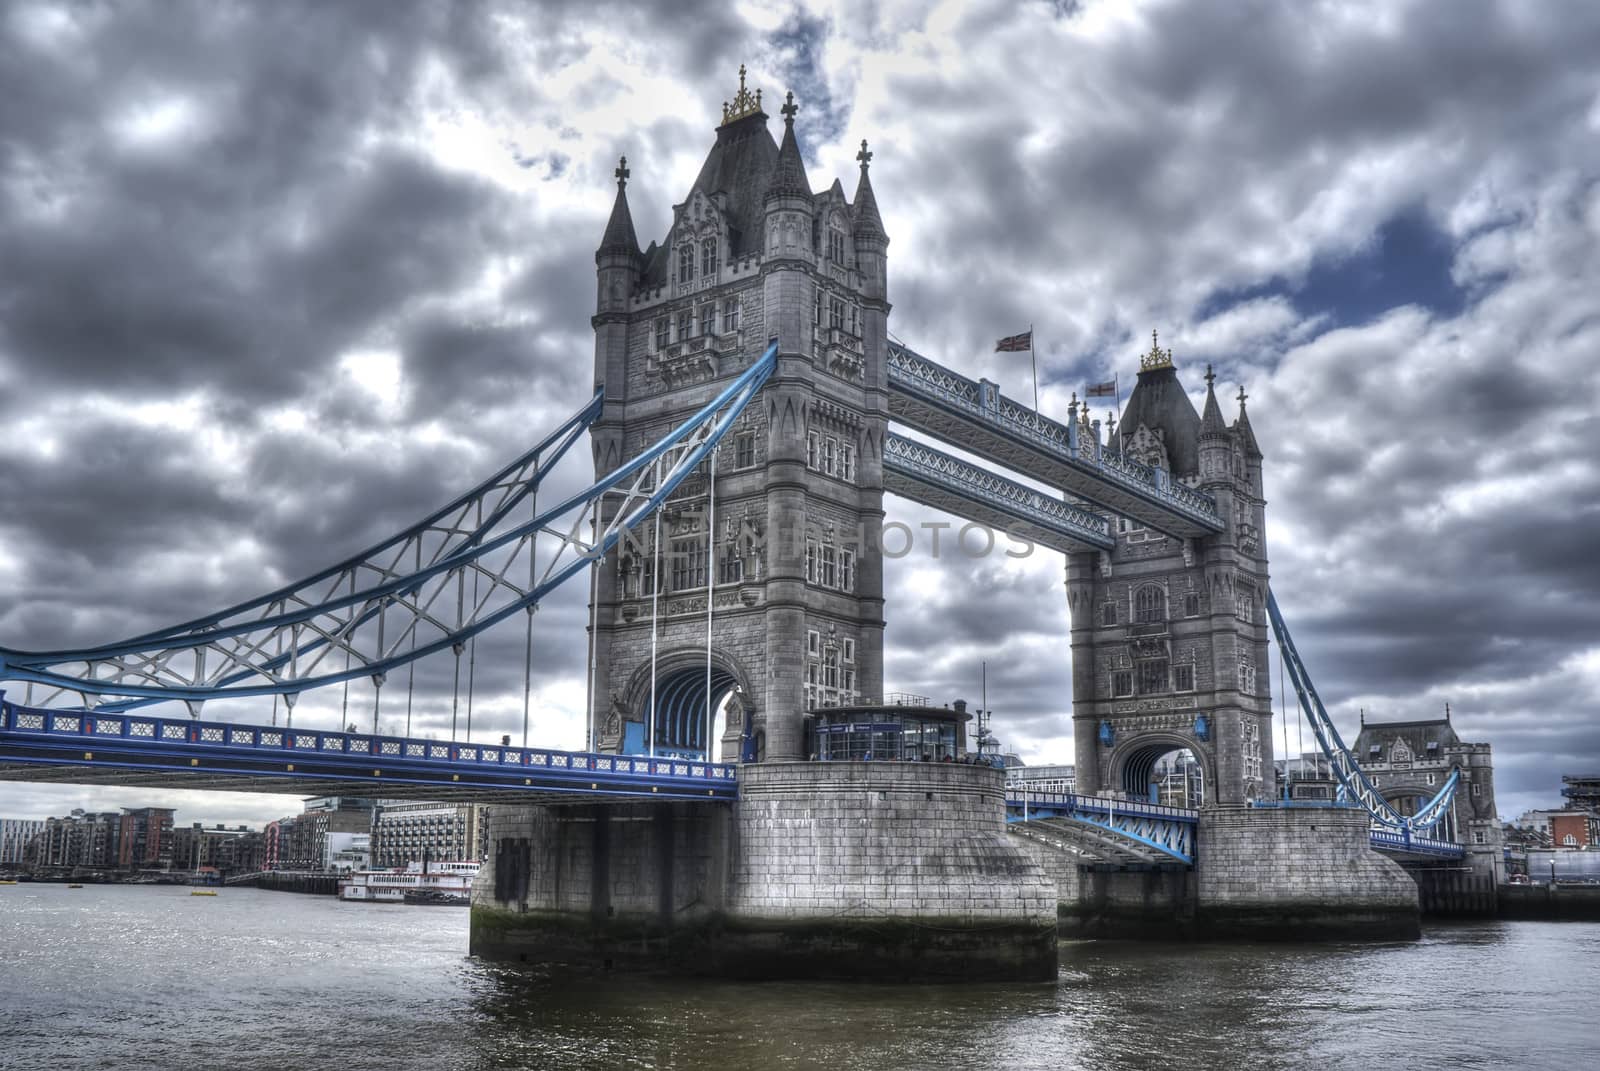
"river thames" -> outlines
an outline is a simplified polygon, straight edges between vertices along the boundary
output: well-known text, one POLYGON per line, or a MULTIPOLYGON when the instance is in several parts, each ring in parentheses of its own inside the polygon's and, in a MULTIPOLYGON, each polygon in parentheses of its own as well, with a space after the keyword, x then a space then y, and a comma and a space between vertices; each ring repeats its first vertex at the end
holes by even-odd
POLYGON ((508 970, 467 957, 468 913, 463 909, 341 904, 332 899, 241 889, 196 898, 180 887, 23 885, 0 888, 0 1068, 48 1071, 85 1068, 349 1071, 420 1069, 715 1069, 826 1068, 842 1071, 1005 1068, 1015 1071, 1173 1067, 1200 1068, 1578 1068, 1594 1066, 1593 994, 1600 977, 1600 924, 1514 923, 1431 925, 1415 944, 1295 946, 1083 942, 1063 944, 1056 984, 935 987, 775 983, 745 984, 508 970))

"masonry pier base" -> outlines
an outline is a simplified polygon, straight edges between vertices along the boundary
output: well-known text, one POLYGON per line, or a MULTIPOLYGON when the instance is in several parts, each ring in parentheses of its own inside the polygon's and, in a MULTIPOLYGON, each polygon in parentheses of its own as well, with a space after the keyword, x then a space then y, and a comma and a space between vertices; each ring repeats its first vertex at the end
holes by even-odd
POLYGON ((1017 841, 1027 846, 1057 883, 1062 937, 1151 939, 1342 940, 1416 939, 1420 934, 1418 886, 1397 863, 1371 850, 1365 811, 1338 809, 1212 808, 1200 811, 1196 866, 1088 863, 1045 838, 1014 827, 1017 841))
POLYGON ((951 764, 867 762, 807 763, 750 764, 741 770, 741 799, 736 805, 675 803, 494 807, 489 818, 490 858, 479 874, 473 897, 471 952, 484 958, 608 968, 647 968, 739 978, 817 978, 943 981, 1054 979, 1057 961, 1054 884, 1033 859, 1004 834, 1003 775, 992 768, 951 764))

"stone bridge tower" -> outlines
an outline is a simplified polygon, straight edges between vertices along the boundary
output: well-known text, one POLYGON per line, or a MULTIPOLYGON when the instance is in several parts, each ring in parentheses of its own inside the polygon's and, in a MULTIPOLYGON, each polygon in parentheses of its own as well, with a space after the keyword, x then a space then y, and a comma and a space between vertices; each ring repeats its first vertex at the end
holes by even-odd
POLYGON ((778 368, 715 455, 713 490, 704 469, 684 482, 658 520, 647 520, 604 561, 595 587, 591 719, 599 749, 718 755, 724 759, 803 759, 803 720, 807 707, 881 693, 883 619, 881 562, 876 537, 883 516, 881 451, 886 425, 886 237, 869 179, 865 141, 854 199, 847 199, 838 180, 821 193, 810 188, 795 132, 793 95, 784 103, 781 145, 770 133, 758 92, 747 91, 742 67, 738 94, 724 108, 714 143, 662 241, 640 251, 628 207, 624 158, 614 208, 596 256, 595 382, 605 388, 604 412, 591 431, 596 474, 612 471, 692 414, 778 340, 778 368), (732 692, 721 742, 708 741, 708 711, 732 692))
MULTIPOLYGON (((1073 697, 1077 787, 1080 792, 1121 792, 1147 799, 1153 763, 1174 749, 1189 748, 1201 768, 1205 803, 1234 804, 1274 794, 1274 777, 1266 599, 1268 578, 1264 531, 1261 455, 1247 417, 1241 388, 1238 416, 1231 426, 1224 423, 1208 367, 1204 411, 1198 415, 1178 380, 1170 352, 1152 341, 1119 426, 1111 425, 1110 448, 1166 471, 1171 479, 1213 495, 1226 528, 1215 536, 1186 541, 1119 518, 1113 552, 1076 554, 1069 559, 1067 584, 1072 627, 1073 697)), ((1087 407, 1072 418, 1088 423, 1087 407)))

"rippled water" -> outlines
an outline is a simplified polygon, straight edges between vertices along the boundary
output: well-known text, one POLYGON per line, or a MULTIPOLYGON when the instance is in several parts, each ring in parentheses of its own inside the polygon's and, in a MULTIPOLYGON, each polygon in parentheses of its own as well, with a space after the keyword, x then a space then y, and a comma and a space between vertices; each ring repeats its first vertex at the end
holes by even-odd
POLYGON ((461 909, 342 904, 331 899, 240 889, 198 899, 182 888, 23 885, 0 888, 0 1069, 313 1069, 317 1071, 629 1068, 1017 1069, 1208 1068, 1511 1068, 1596 1066, 1592 1013, 1600 974, 1600 924, 1498 923, 1430 928, 1421 943, 1373 946, 1167 945, 1112 942, 1064 944, 1055 985, 932 987, 814 984, 737 984, 616 976, 578 978, 499 968, 466 957, 468 915, 461 909))

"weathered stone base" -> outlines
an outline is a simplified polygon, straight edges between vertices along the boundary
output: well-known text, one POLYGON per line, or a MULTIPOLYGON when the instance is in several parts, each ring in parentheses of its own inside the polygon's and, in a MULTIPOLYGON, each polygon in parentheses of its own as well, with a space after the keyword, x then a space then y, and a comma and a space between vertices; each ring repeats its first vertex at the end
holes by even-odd
POLYGON ((489 815, 490 856, 474 887, 471 950, 483 958, 611 969, 642 968, 750 979, 811 978, 919 981, 1053 980, 1058 962, 1054 882, 1004 834, 1003 779, 998 770, 952 764, 874 763, 769 763, 744 768, 738 806, 681 804, 494 808, 489 815))
POLYGON ((1085 866, 1077 876, 1075 898, 1063 897, 1058 905, 1058 929, 1063 938, 1176 940, 1194 937, 1196 928, 1195 883, 1193 872, 1185 868, 1143 869, 1085 866))
POLYGON ((570 913, 544 912, 519 913, 475 906, 472 918, 471 955, 499 961, 562 965, 587 970, 642 970, 749 980, 807 979, 936 982, 1052 980, 1056 973, 1056 927, 994 926, 980 931, 956 919, 909 923, 902 920, 770 923, 723 917, 705 918, 667 930, 644 918, 596 920, 570 913))
POLYGON ((1198 834, 1196 935, 1208 938, 1243 938, 1265 940, 1414 940, 1421 936, 1417 885, 1398 864, 1371 849, 1366 812, 1354 809, 1206 808, 1201 813, 1198 834))
POLYGON ((1005 834, 1003 774, 993 768, 955 764, 879 762, 763 763, 742 770, 737 853, 730 914, 762 953, 810 973, 830 959, 860 958, 842 972, 863 977, 894 977, 932 981, 964 979, 1047 980, 1056 977, 1056 887, 1036 861, 1005 834))

